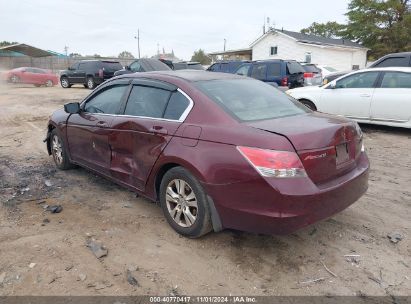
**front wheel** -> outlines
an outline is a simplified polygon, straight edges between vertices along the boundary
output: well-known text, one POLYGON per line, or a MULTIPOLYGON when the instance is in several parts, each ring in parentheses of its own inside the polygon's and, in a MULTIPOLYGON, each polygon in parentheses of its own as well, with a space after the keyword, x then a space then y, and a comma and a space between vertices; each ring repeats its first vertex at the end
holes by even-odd
POLYGON ((70 88, 71 86, 71 85, 67 77, 62 77, 60 80, 61 86, 64 88, 70 88))
POLYGON ((62 170, 66 170, 72 168, 73 166, 70 162, 68 156, 67 151, 62 138, 60 134, 57 130, 58 129, 54 129, 51 133, 50 141, 51 151, 54 161, 57 167, 62 170))
POLYGON ((303 99, 302 99, 298 101, 313 111, 317 111, 317 109, 314 103, 309 100, 303 99))
POLYGON ((181 167, 174 167, 165 174, 161 182, 160 189, 160 201, 163 212, 168 222, 176 232, 187 237, 196 238, 206 234, 212 230, 210 212, 206 194, 198 180, 189 172, 185 169, 181 167))
POLYGON ((95 82, 93 78, 92 77, 88 77, 87 82, 87 86, 90 90, 94 89, 95 85, 95 82))

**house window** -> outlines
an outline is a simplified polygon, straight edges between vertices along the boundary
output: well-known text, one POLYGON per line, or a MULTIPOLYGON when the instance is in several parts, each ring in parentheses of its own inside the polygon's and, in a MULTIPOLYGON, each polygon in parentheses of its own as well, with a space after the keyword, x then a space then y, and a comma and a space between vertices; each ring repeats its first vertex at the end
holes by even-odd
POLYGON ((307 52, 306 54, 305 52, 305 62, 307 63, 311 63, 311 52, 307 52))
POLYGON ((276 55, 277 55, 278 51, 278 47, 277 46, 273 46, 271 47, 270 48, 270 54, 271 56, 276 55))

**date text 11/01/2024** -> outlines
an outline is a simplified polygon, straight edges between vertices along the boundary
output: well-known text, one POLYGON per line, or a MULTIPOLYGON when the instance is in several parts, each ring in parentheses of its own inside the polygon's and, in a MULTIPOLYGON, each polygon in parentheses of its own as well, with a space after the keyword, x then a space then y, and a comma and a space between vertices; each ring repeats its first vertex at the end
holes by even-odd
POLYGON ((160 296, 156 297, 150 297, 150 303, 257 303, 257 299, 255 297, 241 296, 194 296, 196 297, 188 296, 160 296))

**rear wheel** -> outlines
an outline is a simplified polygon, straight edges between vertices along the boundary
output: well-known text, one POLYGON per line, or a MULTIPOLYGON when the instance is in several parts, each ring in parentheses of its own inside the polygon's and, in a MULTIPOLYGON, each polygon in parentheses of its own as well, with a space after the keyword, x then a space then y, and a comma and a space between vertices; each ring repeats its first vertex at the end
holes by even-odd
POLYGON ((317 109, 314 103, 309 100, 305 99, 302 99, 298 101, 313 111, 317 111, 317 109))
POLYGON ((92 89, 90 90, 94 89, 95 85, 95 83, 93 77, 88 77, 87 80, 87 88, 92 89))
POLYGON ((62 170, 66 170, 72 168, 73 166, 70 162, 68 156, 67 151, 61 136, 57 129, 53 129, 51 133, 50 141, 51 151, 54 161, 57 167, 62 170))
POLYGON ((62 77, 60 80, 61 86, 64 88, 70 88, 71 86, 71 85, 67 77, 62 77))
POLYGON ((212 230, 210 212, 206 194, 198 180, 188 171, 181 167, 174 167, 165 174, 161 182, 160 189, 160 202, 165 216, 168 222, 176 232, 187 237, 196 238, 206 234, 212 230))
POLYGON ((47 88, 48 87, 52 87, 53 85, 53 84, 52 80, 47 80, 45 84, 47 88))

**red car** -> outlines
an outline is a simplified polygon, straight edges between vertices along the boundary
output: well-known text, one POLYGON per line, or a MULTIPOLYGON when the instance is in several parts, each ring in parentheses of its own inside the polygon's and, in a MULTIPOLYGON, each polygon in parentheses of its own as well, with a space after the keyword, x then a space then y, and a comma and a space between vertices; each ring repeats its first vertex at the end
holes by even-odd
POLYGON ((74 164, 87 168, 154 201, 159 201, 169 224, 180 234, 191 237, 198 237, 212 230, 217 231, 226 228, 269 234, 286 234, 342 211, 362 196, 367 190, 369 162, 363 147, 361 130, 356 122, 330 115, 314 112, 271 86, 260 81, 236 75, 201 71, 184 70, 128 74, 107 81, 80 103, 71 103, 53 113, 48 125, 47 148, 59 169, 68 169, 74 164))
POLYGON ((39 86, 44 85, 50 87, 58 84, 59 80, 57 76, 51 72, 52 71, 37 68, 25 67, 21 67, 19 68, 13 69, 5 73, 5 77, 8 82, 15 83, 34 84, 35 86, 39 86))

